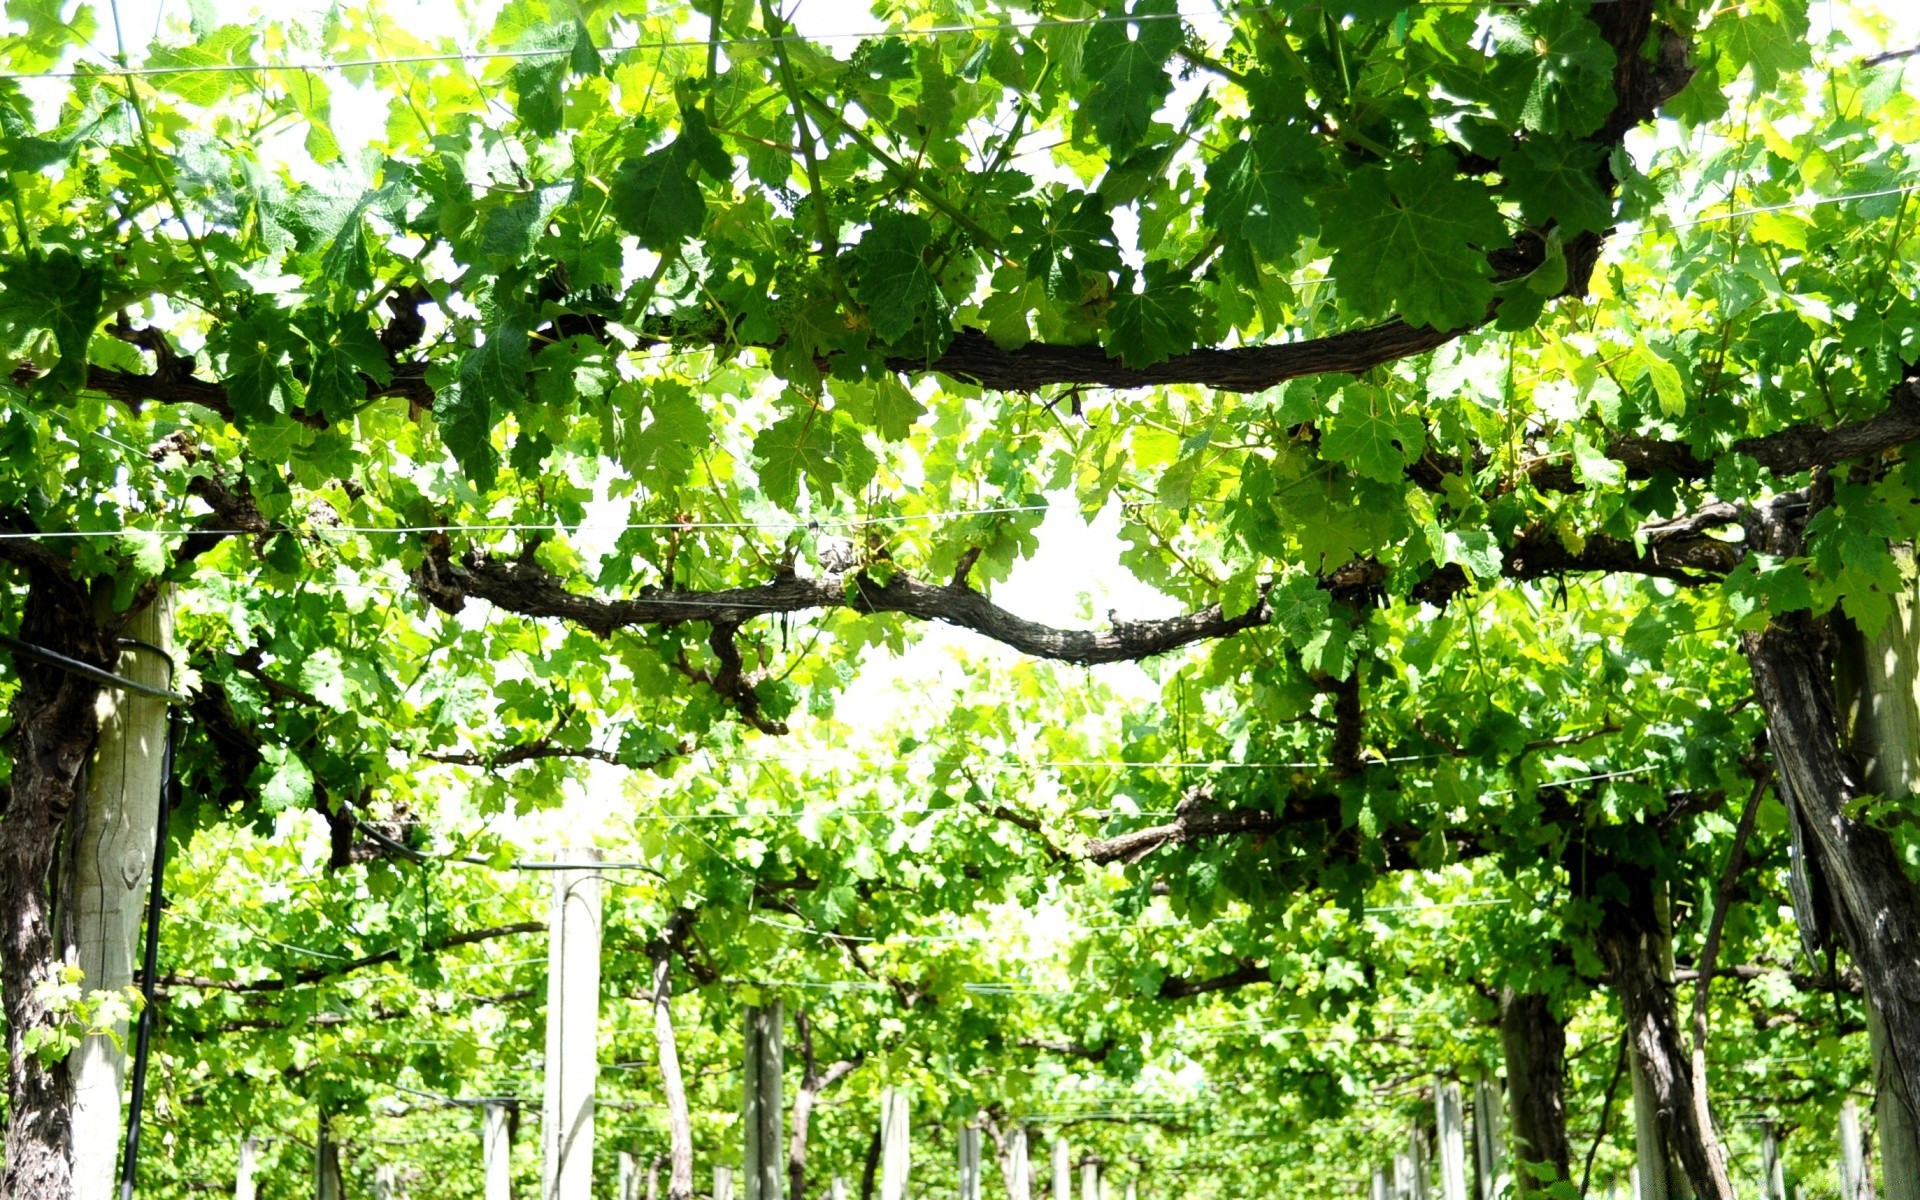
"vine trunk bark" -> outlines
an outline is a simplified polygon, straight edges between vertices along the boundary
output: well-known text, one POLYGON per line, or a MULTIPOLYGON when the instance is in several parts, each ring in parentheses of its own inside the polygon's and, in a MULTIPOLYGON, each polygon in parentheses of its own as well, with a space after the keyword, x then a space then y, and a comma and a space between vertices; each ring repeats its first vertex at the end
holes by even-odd
POLYGON ((1867 999, 1884 1034, 1880 1094, 1903 1098, 1908 1112, 1920 1112, 1920 886, 1908 875, 1890 835, 1863 817, 1858 803, 1875 792, 1845 748, 1833 693, 1834 677, 1825 627, 1805 617, 1788 617, 1741 637, 1768 724, 1770 743, 1783 791, 1806 837, 1806 864, 1831 901, 1833 922, 1863 979, 1867 999))
MULTIPOLYGON (((1735 1200, 1715 1131, 1700 1115, 1706 1112, 1704 1098, 1695 1095, 1687 1052, 1681 1040, 1666 961, 1667 934, 1655 908, 1655 881, 1649 870, 1616 860, 1608 867, 1625 887, 1625 898, 1605 901, 1597 940, 1625 1020, 1635 1078, 1636 1117, 1654 1136, 1640 1139, 1642 1161, 1658 1167, 1660 1159, 1670 1157, 1693 1192, 1705 1200, 1735 1200)), ((1643 1196, 1666 1181, 1643 1172, 1643 1196)))
MULTIPOLYGON (((0 1196, 10 1200, 66 1200, 71 1194, 71 1117, 65 1061, 44 1061, 33 1048, 59 1021, 36 988, 57 970, 50 876, 56 862, 63 828, 83 793, 85 771, 97 735, 97 684, 18 654, 14 662, 19 684, 12 703, 13 755, 11 784, 0 829, 0 1006, 5 1010, 9 1066, 5 1169, 0 1175, 0 1196)), ((106 669, 113 664, 110 635, 98 623, 90 596, 63 573, 46 563, 26 566, 27 587, 20 627, 21 639, 106 669)))
POLYGON ((1553 1011, 1547 995, 1517 992, 1509 988, 1502 993, 1501 1014, 1502 1049, 1506 1060, 1511 1129, 1517 1162, 1513 1177, 1514 1194, 1521 1200, 1546 1196, 1553 1183, 1569 1180, 1571 1154, 1567 1132, 1564 1089, 1566 1040, 1564 1025, 1553 1011), (1536 1172, 1540 1167, 1551 1171, 1550 1177, 1542 1180, 1536 1172))
MULTIPOLYGON (((1866 786, 1885 799, 1906 802, 1920 789, 1920 604, 1912 591, 1896 596, 1893 612, 1879 635, 1869 638, 1849 622, 1834 620, 1839 708, 1866 786)), ((1875 1123, 1881 1150, 1886 1200, 1920 1200, 1920 1124, 1900 1082, 1885 1020, 1876 1004, 1867 1004, 1867 1020, 1875 1086, 1875 1123)))

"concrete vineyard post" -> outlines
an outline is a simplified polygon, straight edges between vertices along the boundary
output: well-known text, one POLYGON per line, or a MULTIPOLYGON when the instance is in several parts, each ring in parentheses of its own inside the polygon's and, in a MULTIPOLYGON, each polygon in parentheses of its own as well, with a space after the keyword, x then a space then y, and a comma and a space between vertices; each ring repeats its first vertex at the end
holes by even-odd
POLYGON ((959 1132, 957 1152, 958 1162, 958 1200, 981 1200, 980 1129, 970 1124, 962 1126, 959 1132))
POLYGON ((714 1178, 712 1196, 712 1200, 733 1200, 733 1172, 731 1168, 717 1165, 714 1169, 714 1178))
POLYGON ((600 859, 599 850, 588 847, 562 851, 563 861, 581 867, 553 871, 549 927, 548 982, 544 1102, 542 1120, 543 1200, 593 1200, 594 1096, 597 1077, 601 927, 601 878, 594 866, 600 859))
POLYGON ((910 1133, 911 1105, 911 1089, 889 1086, 881 1094, 881 1119, 882 1141, 879 1200, 906 1200, 911 1161, 910 1133))
POLYGON ((1005 1181, 1008 1200, 1032 1200, 1032 1170, 1027 1131, 1024 1126, 1016 1125, 1008 1134, 1005 1168, 1005 1181))
POLYGON ((1056 1136, 1052 1144, 1052 1185, 1051 1200, 1072 1200, 1071 1165, 1071 1152, 1069 1144, 1064 1137, 1056 1136))
POLYGON ((1856 1101, 1850 1098, 1843 1102, 1839 1116, 1838 1136, 1840 1153, 1838 1167, 1841 1200, 1869 1200, 1865 1148, 1865 1137, 1856 1101))
POLYGON ((240 1142, 236 1169, 235 1200, 256 1200, 257 1189, 254 1177, 257 1164, 257 1142, 251 1138, 245 1138, 240 1142))
POLYGON ((639 1200, 639 1183, 637 1163, 633 1155, 627 1151, 619 1151, 617 1155, 617 1200, 639 1200))
POLYGON ((1766 1200, 1788 1200, 1784 1171, 1784 1163, 1781 1155, 1778 1128, 1769 1123, 1763 1130, 1762 1143, 1762 1175, 1763 1195, 1766 1200))
POLYGON ((743 1079, 743 1156, 744 1200, 783 1200, 786 1168, 786 1149, 783 1131, 783 1005, 777 1000, 768 1005, 748 1008, 745 1013, 743 1079))
POLYGON ((511 1154, 512 1136, 509 1106, 503 1102, 487 1101, 482 1103, 482 1160, 484 1187, 484 1200, 511 1200, 511 1154))
POLYGON ((1457 1082, 1436 1082, 1436 1121, 1438 1133, 1439 1173, 1441 1200, 1469 1200, 1466 1182, 1466 1137, 1464 1102, 1461 1090, 1457 1082))
POLYGON ((1101 1177, 1101 1160, 1089 1154, 1081 1163, 1081 1200, 1102 1200, 1101 1177))
POLYGON ((830 1186, 830 1200, 848 1200, 848 1184, 844 1177, 835 1175, 832 1179, 830 1186))
POLYGON ((1369 1200, 1396 1200, 1388 1172, 1385 1168, 1375 1167, 1372 1172, 1369 1193, 1369 1200))
POLYGON ((1512 1185, 1505 1172, 1505 1134, 1502 1120, 1503 1104, 1498 1083, 1482 1075, 1475 1083, 1473 1118, 1475 1169, 1478 1200, 1498 1200, 1510 1192, 1512 1185))
MULTIPOLYGON (((118 991, 133 984, 151 876, 164 775, 168 705, 164 700, 103 687, 95 703, 100 727, 84 803, 71 850, 73 915, 71 959, 83 972, 86 991, 118 991)), ((128 1022, 118 1021, 114 1037, 85 1037, 68 1058, 73 1200, 109 1200, 116 1195, 123 1150, 123 1097, 128 1065, 128 1022)), ((132 617, 125 636, 159 647, 168 657, 135 646, 123 649, 113 670, 122 676, 158 687, 171 687, 173 589, 164 586, 148 606, 132 617)))

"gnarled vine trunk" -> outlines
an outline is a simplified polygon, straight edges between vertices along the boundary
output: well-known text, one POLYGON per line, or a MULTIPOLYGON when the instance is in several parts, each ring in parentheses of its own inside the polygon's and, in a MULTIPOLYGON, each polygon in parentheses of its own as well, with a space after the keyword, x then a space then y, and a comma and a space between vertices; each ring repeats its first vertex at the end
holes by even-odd
MULTIPOLYGON (((13 701, 14 743, 10 791, 0 829, 0 998, 7 1020, 9 1118, 0 1193, 7 1200, 67 1200, 71 1192, 71 1123, 65 1063, 44 1063, 29 1047, 30 1036, 48 1028, 54 1018, 35 989, 57 966, 49 880, 64 824, 83 794, 85 770, 97 735, 97 684, 18 654, 14 665, 20 682, 13 701)), ((104 668, 114 663, 108 635, 98 626, 88 594, 50 564, 27 566, 28 586, 19 633, 23 640, 104 668)))
POLYGON ((1657 1147, 1676 1162, 1694 1191, 1705 1200, 1735 1200, 1715 1133, 1701 1117, 1707 1108, 1694 1089, 1688 1057, 1680 1036, 1672 993, 1663 960, 1666 934, 1656 913, 1652 873, 1631 864, 1615 862, 1608 865, 1626 888, 1626 900, 1605 902, 1598 934, 1599 947, 1621 1006, 1636 1077, 1636 1098, 1657 1132, 1657 1147))
MULTIPOLYGON (((1920 604, 1912 591, 1896 596, 1893 613, 1880 634, 1870 640, 1850 622, 1834 619, 1839 709, 1866 785, 1886 799, 1901 800, 1920 792, 1920 604)), ((1920 1200, 1920 1121, 1898 1081, 1884 1019, 1878 1007, 1869 1003, 1867 1020, 1875 1086, 1875 1124, 1880 1146, 1887 1200, 1920 1200)))
POLYGON ((1515 1157, 1519 1163, 1548 1166, 1554 1171, 1550 1181, 1538 1181, 1534 1172, 1521 1165, 1512 1173, 1514 1193, 1521 1200, 1546 1195, 1550 1183, 1569 1180, 1570 1149, 1566 1125, 1565 1096, 1565 1025, 1553 1012, 1547 995, 1517 992, 1509 988, 1503 992, 1501 1004, 1501 1040, 1506 1063, 1511 1130, 1515 1157))
POLYGON ((1771 748, 1784 792, 1809 840, 1808 857, 1817 868, 1831 902, 1833 922, 1862 977, 1867 998, 1884 1033, 1883 1088, 1903 1094, 1908 1110, 1920 1113, 1920 886, 1908 875, 1890 836, 1855 813, 1855 802, 1873 792, 1844 746, 1833 695, 1833 677, 1824 627, 1805 617, 1788 617, 1741 637, 1770 732, 1771 748))

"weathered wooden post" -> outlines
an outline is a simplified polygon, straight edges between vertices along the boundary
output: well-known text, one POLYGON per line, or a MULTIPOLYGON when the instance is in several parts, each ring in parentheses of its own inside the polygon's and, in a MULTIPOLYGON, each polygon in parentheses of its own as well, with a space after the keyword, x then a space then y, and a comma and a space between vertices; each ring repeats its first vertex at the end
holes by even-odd
POLYGON ((778 999, 767 1006, 748 1007, 745 1014, 743 1080, 743 1150, 744 1200, 783 1200, 786 1168, 783 1128, 783 1007, 778 999))
POLYGON ((1505 1139, 1502 1116, 1503 1104, 1498 1083, 1483 1075, 1475 1083, 1473 1122, 1475 1169, 1478 1200, 1499 1200, 1511 1191, 1511 1180, 1507 1178, 1505 1164, 1505 1139))
POLYGON ((593 865, 600 861, 599 850, 587 847, 564 850, 564 860, 581 868, 554 870, 549 929, 549 960, 544 1097, 542 1127, 544 1200, 593 1200, 594 1098, 597 1074, 601 923, 601 880, 593 865))
POLYGON ((1448 1081, 1436 1081, 1435 1094, 1441 1200, 1469 1200, 1466 1182, 1466 1153, 1464 1101, 1459 1084, 1448 1081))
POLYGON ((240 1142, 236 1171, 235 1200, 256 1200, 257 1190, 254 1177, 257 1163, 257 1142, 252 1138, 245 1138, 240 1142))
POLYGON ((882 1141, 879 1200, 906 1200, 911 1161, 910 1145, 911 1089, 887 1086, 881 1093, 881 1119, 882 1141))
POLYGON ((1665 1141, 1658 1128, 1656 1106, 1651 1084, 1646 1077, 1641 1055, 1635 1050, 1629 1054, 1635 1131, 1635 1158, 1634 1179, 1636 1200, 1675 1200, 1669 1187, 1671 1177, 1665 1141))
POLYGON ((330 1114, 322 1107, 319 1117, 315 1147, 314 1200, 343 1200, 343 1195, 338 1146, 333 1137, 330 1114))
POLYGON ((966 1124, 959 1130, 957 1151, 958 1163, 958 1200, 981 1200, 980 1131, 977 1126, 966 1124))
POLYGON ((1032 1200, 1032 1169, 1029 1151, 1027 1128, 1023 1125, 1015 1125, 1008 1133, 1005 1159, 1003 1167, 1008 1200, 1032 1200))
POLYGON ((1062 1136, 1056 1135, 1052 1144, 1052 1200, 1072 1200, 1071 1179, 1071 1151, 1067 1140, 1062 1136))
POLYGON ((512 1112, 506 1102, 489 1100, 482 1103, 482 1159, 485 1200, 511 1200, 512 1112))
MULTIPOLYGON (((168 705, 162 700, 106 687, 95 702, 100 727, 83 812, 77 813, 72 848, 72 960, 83 972, 86 991, 118 992, 132 984, 151 877, 164 776, 168 705)), ((127 1071, 127 1022, 115 1022, 114 1035, 85 1037, 67 1059, 73 1200, 109 1200, 117 1194, 123 1154, 123 1093, 127 1071)), ((167 653, 131 646, 121 654, 114 670, 125 677, 160 688, 171 687, 172 588, 163 586, 152 602, 130 618, 126 635, 167 653)))
POLYGON ((1869 1185, 1866 1167, 1866 1142, 1856 1101, 1849 1097, 1841 1107, 1838 1132, 1840 1153, 1839 1172, 1841 1187, 1841 1200, 1870 1200, 1869 1185))

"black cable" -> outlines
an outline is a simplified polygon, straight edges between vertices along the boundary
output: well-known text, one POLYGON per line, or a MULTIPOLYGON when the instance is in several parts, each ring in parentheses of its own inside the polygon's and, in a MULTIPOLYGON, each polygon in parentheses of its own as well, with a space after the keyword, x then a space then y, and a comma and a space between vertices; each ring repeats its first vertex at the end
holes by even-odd
MULTIPOLYGON (((189 698, 177 692, 129 679, 86 662, 8 635, 0 634, 0 646, 26 656, 109 687, 167 701, 172 704, 183 705, 190 703, 189 698)), ((158 650, 149 644, 132 639, 121 639, 124 644, 158 650)))

